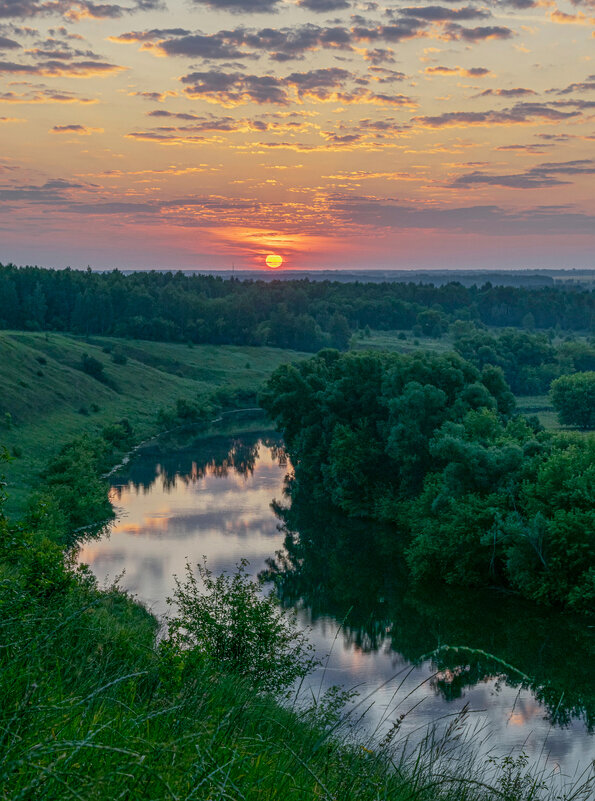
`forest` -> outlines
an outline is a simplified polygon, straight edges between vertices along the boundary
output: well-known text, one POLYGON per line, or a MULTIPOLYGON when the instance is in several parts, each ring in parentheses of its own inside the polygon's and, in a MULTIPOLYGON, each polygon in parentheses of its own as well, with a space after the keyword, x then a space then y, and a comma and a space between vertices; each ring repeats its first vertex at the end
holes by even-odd
POLYGON ((454 354, 339 353, 328 349, 305 362, 277 367, 261 396, 261 403, 281 429, 295 472, 291 493, 306 492, 320 505, 329 501, 349 516, 393 524, 385 548, 403 549, 412 579, 419 582, 440 582, 461 586, 509 588, 536 602, 592 610, 595 600, 595 439, 574 434, 553 434, 542 429, 537 420, 515 414, 515 401, 500 368, 487 363, 481 370, 454 354))
POLYGON ((409 330, 418 335, 441 337, 457 319, 491 327, 591 331, 595 321, 595 292, 573 287, 532 288, 484 285, 467 287, 455 282, 440 286, 417 283, 378 283, 295 280, 270 281, 242 280, 180 273, 144 272, 131 273, 54 270, 0 264, 0 327, 9 329, 62 331, 82 335, 104 335, 163 341, 214 344, 270 345, 313 352, 328 346, 343 350, 347 349, 352 332, 369 328, 384 330, 409 330))

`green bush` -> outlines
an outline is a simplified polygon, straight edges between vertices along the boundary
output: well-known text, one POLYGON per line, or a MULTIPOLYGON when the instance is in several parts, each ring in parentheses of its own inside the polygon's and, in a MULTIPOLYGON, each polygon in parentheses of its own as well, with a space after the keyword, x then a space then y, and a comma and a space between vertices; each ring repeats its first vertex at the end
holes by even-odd
POLYGON ((279 693, 285 691, 298 679, 307 675, 314 665, 313 649, 304 632, 297 627, 295 617, 284 612, 272 595, 262 595, 262 581, 252 580, 246 572, 247 561, 242 559, 233 575, 220 575, 216 579, 206 565, 206 560, 197 566, 201 586, 190 565, 186 565, 186 578, 183 582, 176 577, 176 587, 173 598, 167 601, 177 605, 177 615, 169 620, 169 635, 162 648, 174 652, 185 666, 191 666, 193 662, 209 662, 218 671, 237 674, 249 678, 257 689, 279 693))
POLYGON ((84 353, 81 358, 78 368, 88 375, 97 380, 103 382, 107 381, 104 372, 104 366, 102 362, 86 353, 84 353))
POLYGON ((584 430, 595 428, 595 370, 561 377, 552 383, 550 394, 551 401, 558 413, 559 420, 562 424, 576 426, 584 430))

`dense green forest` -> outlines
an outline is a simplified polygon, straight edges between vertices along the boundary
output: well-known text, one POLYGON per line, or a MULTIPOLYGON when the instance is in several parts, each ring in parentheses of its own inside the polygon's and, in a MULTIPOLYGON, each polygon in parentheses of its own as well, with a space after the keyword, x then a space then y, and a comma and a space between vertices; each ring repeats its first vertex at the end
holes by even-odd
POLYGON ((574 288, 547 287, 538 289, 486 285, 467 288, 456 282, 437 287, 431 284, 314 282, 309 280, 249 281, 179 273, 141 272, 126 275, 117 271, 101 273, 8 266, 0 267, 0 327, 118 336, 167 341, 217 344, 268 345, 312 351, 328 346, 346 350, 352 332, 359 329, 410 330, 419 335, 440 337, 455 320, 473 321, 486 326, 591 331, 595 320, 595 292, 574 288))
POLYGON ((413 578, 419 582, 439 580, 458 585, 509 587, 536 601, 593 610, 595 597, 595 438, 568 434, 556 435, 543 431, 538 422, 515 414, 515 401, 499 368, 486 364, 481 371, 454 354, 441 356, 427 353, 408 355, 381 353, 343 354, 327 349, 306 362, 278 367, 262 393, 261 403, 281 428, 295 471, 292 493, 304 488, 321 504, 330 501, 348 515, 393 523, 394 548, 406 546, 406 559, 413 578))

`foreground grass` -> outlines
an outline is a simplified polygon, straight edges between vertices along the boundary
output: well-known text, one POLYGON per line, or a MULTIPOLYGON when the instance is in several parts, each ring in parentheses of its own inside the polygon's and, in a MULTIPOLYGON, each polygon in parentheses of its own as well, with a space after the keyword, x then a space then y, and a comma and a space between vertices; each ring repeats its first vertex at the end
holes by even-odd
POLYGON ((27 497, 37 484, 39 471, 66 441, 85 432, 95 434, 104 426, 122 418, 128 418, 133 425, 136 439, 141 440, 157 431, 156 416, 159 408, 170 407, 179 398, 190 400, 211 396, 217 392, 230 395, 239 391, 248 397, 255 394, 262 383, 279 364, 302 357, 300 353, 278 349, 228 346, 195 346, 106 338, 85 339, 54 333, 0 332, 0 440, 16 458, 4 469, 10 490, 8 508, 11 515, 22 511, 27 497), (106 381, 100 381, 80 370, 81 357, 86 353, 104 364, 106 381), (116 353, 121 363, 113 360, 116 353))
MULTIPOLYGON (((84 582, 45 596, 36 585, 28 589, 17 575, 4 572, 0 581, 0 603, 3 614, 0 629, 0 797, 6 801, 81 799, 86 801, 167 799, 212 801, 345 799, 408 801, 530 801, 542 796, 543 783, 525 773, 523 762, 504 761, 489 780, 474 773, 463 753, 450 742, 428 740, 414 757, 404 761, 391 747, 347 744, 334 736, 335 710, 321 705, 297 711, 282 707, 271 696, 260 694, 238 676, 217 673, 204 661, 182 675, 155 643, 156 620, 116 589, 101 593, 84 582)), ((568 798, 588 799, 588 789, 576 787, 568 798)))

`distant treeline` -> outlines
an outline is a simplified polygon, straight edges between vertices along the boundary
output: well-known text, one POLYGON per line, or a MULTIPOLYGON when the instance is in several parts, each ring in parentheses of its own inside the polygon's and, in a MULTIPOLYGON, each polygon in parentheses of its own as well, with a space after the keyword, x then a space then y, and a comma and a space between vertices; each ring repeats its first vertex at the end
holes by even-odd
POLYGON ((311 281, 307 280, 252 281, 178 273, 146 272, 133 273, 60 270, 0 265, 0 327, 33 330, 52 330, 86 334, 111 335, 164 341, 221 344, 267 345, 313 351, 329 345, 344 350, 353 331, 367 327, 384 330, 405 329, 422 335, 440 337, 455 320, 474 321, 490 326, 591 331, 595 320, 595 291, 550 287, 535 289, 490 285, 466 287, 454 282, 443 286, 424 284, 311 281))

